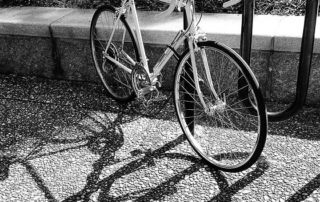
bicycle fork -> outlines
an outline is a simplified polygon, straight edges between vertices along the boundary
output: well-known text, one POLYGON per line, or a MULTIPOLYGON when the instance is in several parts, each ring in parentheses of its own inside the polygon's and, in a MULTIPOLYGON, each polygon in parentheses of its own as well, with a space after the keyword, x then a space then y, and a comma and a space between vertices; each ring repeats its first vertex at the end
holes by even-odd
POLYGON ((201 104, 205 110, 205 112, 209 115, 214 115, 216 111, 221 111, 225 109, 226 103, 226 98, 224 94, 223 100, 219 98, 219 96, 216 91, 213 84, 208 62, 207 56, 204 48, 198 48, 193 37, 190 37, 188 41, 189 48, 190 52, 191 63, 194 80, 194 84, 201 103, 201 104), (203 62, 205 73, 206 78, 205 78, 208 82, 210 90, 216 101, 213 104, 212 102, 208 100, 207 103, 204 99, 204 97, 203 93, 200 88, 200 83, 199 76, 196 64, 195 53, 195 51, 200 51, 201 58, 203 62))

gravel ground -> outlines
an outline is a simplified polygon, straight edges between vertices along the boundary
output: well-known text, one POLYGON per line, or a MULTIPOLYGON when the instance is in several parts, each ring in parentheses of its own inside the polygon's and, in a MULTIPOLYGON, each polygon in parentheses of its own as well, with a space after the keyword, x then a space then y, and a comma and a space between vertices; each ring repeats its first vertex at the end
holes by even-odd
POLYGON ((0 201, 134 201, 320 201, 320 153, 319 148, 320 108, 306 108, 296 116, 284 122, 269 124, 269 133, 263 155, 256 164, 246 171, 235 173, 220 172, 205 165, 187 143, 177 122, 171 102, 167 104, 161 113, 155 112, 155 116, 144 116, 141 108, 120 106, 105 96, 104 92, 100 85, 89 83, 49 80, 31 77, 4 76, 0 74, 0 164, 0 201))

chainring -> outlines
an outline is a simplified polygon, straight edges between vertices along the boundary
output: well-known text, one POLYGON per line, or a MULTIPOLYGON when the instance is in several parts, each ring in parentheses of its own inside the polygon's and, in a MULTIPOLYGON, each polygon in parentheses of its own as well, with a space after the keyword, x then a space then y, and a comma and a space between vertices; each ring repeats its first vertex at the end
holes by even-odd
POLYGON ((152 86, 152 84, 149 76, 148 73, 141 65, 137 64, 134 68, 131 74, 132 84, 132 86, 138 98, 139 99, 143 100, 145 104, 149 101, 153 99, 159 95, 159 92, 155 86, 152 86))

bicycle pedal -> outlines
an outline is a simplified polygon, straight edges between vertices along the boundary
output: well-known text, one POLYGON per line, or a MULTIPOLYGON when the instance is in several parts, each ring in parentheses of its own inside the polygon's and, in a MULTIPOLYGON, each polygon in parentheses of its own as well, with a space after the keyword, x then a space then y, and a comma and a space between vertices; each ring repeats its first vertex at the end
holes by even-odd
POLYGON ((138 97, 137 101, 141 103, 146 107, 150 106, 150 104, 154 104, 158 102, 162 102, 168 100, 169 98, 170 97, 164 94, 160 93, 157 97, 152 98, 148 100, 149 99, 145 99, 145 97, 138 97))

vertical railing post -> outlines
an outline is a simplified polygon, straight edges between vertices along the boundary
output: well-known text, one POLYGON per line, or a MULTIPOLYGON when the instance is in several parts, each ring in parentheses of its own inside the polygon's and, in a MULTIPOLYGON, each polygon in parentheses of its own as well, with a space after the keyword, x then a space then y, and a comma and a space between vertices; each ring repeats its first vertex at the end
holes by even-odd
POLYGON ((243 0, 242 5, 243 3, 243 8, 242 21, 241 30, 240 49, 240 54, 245 61, 246 61, 248 65, 250 65, 251 51, 252 42, 253 22, 254 10, 255 0, 243 0))
POLYGON ((311 66, 313 51, 315 32, 316 22, 318 14, 319 0, 307 0, 306 4, 305 17, 301 46, 297 78, 296 93, 295 99, 291 105, 286 109, 282 111, 278 112, 272 112, 268 113, 269 117, 269 120, 274 121, 281 121, 286 119, 294 115, 302 108, 307 96, 309 81, 311 66))
MULTIPOLYGON (((243 0, 242 3, 243 10, 242 19, 241 29, 240 42, 240 54, 249 66, 250 64, 251 55, 252 33, 253 27, 254 5, 255 0, 243 0)), ((239 76, 238 85, 239 90, 238 95, 240 100, 243 100, 243 104, 245 105, 250 112, 255 113, 255 111, 250 100, 251 99, 247 99, 249 95, 249 89, 248 85, 241 72, 239 72, 238 78, 239 76)))
MULTIPOLYGON (((297 80, 296 89, 296 94, 295 99, 292 104, 288 105, 290 106, 284 110, 275 112, 268 112, 268 117, 270 121, 281 121, 286 119, 292 116, 298 112, 302 107, 306 100, 309 82, 310 73, 313 51, 313 50, 316 22, 318 14, 319 0, 307 0, 306 4, 305 17, 302 40, 301 46, 299 63, 297 80)), ((250 66, 251 51, 252 47, 252 36, 253 24, 254 8, 255 0, 243 0, 243 14, 242 19, 240 49, 240 54, 250 66)))
POLYGON ((319 0, 307 0, 306 5, 305 17, 303 34, 302 38, 300 56, 299 61, 299 65, 297 82, 296 93, 296 97, 295 101, 292 106, 296 105, 298 109, 302 108, 302 107, 306 100, 309 83, 310 72, 312 60, 314 42, 316 22, 318 14, 319 0))

